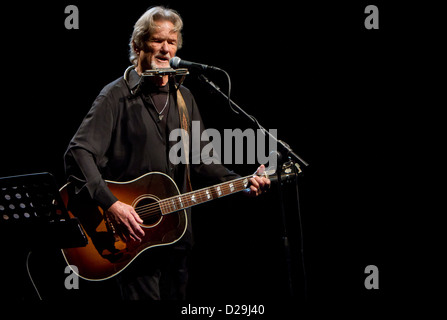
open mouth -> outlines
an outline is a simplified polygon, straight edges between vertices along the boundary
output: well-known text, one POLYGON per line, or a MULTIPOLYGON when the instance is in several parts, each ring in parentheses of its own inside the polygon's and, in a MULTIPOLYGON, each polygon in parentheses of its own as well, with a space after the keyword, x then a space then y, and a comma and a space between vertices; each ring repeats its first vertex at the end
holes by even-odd
POLYGON ((155 60, 158 62, 164 63, 169 62, 169 58, 167 57, 162 56, 158 56, 154 58, 156 59, 155 60))

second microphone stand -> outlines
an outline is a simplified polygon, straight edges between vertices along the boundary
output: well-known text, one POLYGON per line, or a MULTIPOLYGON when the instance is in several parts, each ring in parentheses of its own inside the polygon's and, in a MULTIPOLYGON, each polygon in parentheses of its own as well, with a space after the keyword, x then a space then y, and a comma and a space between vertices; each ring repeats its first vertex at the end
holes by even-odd
MULTIPOLYGON (((277 155, 277 168, 276 172, 278 184, 278 191, 279 209, 281 213, 282 223, 282 234, 281 239, 284 251, 288 280, 288 288, 290 297, 294 297, 295 294, 292 282, 292 268, 290 244, 288 234, 287 222, 284 204, 284 194, 283 194, 281 177, 283 164, 286 162, 297 169, 297 174, 302 172, 299 166, 299 162, 305 166, 310 165, 294 152, 288 144, 281 140, 279 140, 262 126, 257 120, 257 119, 250 115, 246 112, 226 95, 216 84, 207 78, 204 74, 200 74, 198 78, 206 83, 222 96, 229 101, 231 108, 236 108, 232 110, 239 114, 241 114, 256 125, 262 132, 275 142, 278 147, 276 151, 277 155)), ((228 74, 223 69, 218 69, 225 73, 230 81, 228 74)), ((298 204, 298 210, 300 210, 299 203, 298 204)), ((299 197, 297 193, 297 202, 299 197)))

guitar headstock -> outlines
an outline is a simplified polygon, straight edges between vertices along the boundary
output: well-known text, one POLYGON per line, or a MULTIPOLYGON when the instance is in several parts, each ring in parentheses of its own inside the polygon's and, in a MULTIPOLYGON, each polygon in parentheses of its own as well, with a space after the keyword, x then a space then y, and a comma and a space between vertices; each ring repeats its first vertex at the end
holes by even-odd
POLYGON ((264 177, 269 178, 269 176, 274 175, 276 172, 276 168, 272 166, 273 167, 270 167, 266 169, 261 173, 259 175, 256 171, 254 175, 256 175, 260 177, 264 177))
MULTIPOLYGON (((294 165, 293 163, 286 163, 282 166, 281 175, 281 180, 288 181, 292 181, 293 179, 297 174, 295 170, 294 165)), ((255 173, 255 175, 259 176, 260 177, 265 177, 271 180, 272 181, 276 181, 277 179, 277 169, 273 166, 266 169, 260 174, 255 173)), ((301 172, 297 166, 298 172, 298 173, 301 172)))

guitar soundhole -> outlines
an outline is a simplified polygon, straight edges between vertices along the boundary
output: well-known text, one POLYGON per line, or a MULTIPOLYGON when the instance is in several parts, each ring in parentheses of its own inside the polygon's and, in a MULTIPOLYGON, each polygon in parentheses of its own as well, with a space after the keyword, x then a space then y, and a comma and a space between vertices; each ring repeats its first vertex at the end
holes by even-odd
POLYGON ((139 214, 140 218, 145 222, 142 223, 146 226, 153 226, 159 223, 162 217, 162 214, 157 200, 151 197, 144 197, 137 202, 135 207, 135 211, 139 214))

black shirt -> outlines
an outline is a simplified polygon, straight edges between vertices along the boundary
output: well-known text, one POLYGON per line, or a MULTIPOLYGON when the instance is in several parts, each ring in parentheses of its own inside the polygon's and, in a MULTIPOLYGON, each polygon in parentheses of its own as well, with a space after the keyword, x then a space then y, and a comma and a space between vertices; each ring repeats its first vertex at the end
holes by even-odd
MULTIPOLYGON (((131 94, 131 89, 137 89, 141 77, 133 69, 129 74, 128 82, 122 77, 105 86, 96 99, 69 145, 65 155, 66 173, 70 181, 76 181, 79 189, 87 188, 91 198, 106 211, 117 199, 108 188, 104 180, 123 181, 132 180, 148 172, 156 171, 165 173, 172 177, 182 193, 186 191, 186 178, 185 165, 181 163, 176 166, 169 161, 169 150, 177 141, 169 142, 169 132, 180 127, 179 115, 177 105, 176 85, 171 80, 166 88, 158 88, 148 81, 141 83, 137 94, 131 94), (169 104, 164 112, 163 121, 159 120, 159 114, 152 104, 155 100, 159 112, 163 107, 166 95, 169 89, 169 104), (162 106, 157 101, 163 101, 162 106), (156 97, 159 93, 161 97, 156 97)), ((207 165, 201 164, 191 164, 190 168, 195 173, 207 178, 210 183, 218 183, 234 179, 239 176, 219 164, 211 164, 207 165)), ((179 86, 188 111, 190 121, 200 121, 200 127, 201 133, 205 129, 193 95, 185 86, 179 86)))

